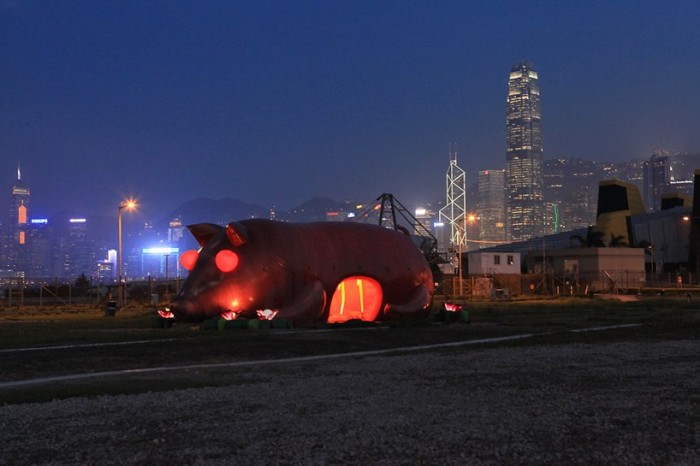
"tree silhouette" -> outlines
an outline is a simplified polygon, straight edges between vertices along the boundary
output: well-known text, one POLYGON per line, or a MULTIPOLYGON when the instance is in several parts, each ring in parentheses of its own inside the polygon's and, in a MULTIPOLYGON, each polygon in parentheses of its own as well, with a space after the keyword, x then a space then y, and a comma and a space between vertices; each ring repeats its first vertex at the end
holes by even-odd
POLYGON ((628 247, 629 245, 627 241, 626 240, 624 235, 615 235, 611 232, 611 238, 608 246, 612 248, 615 247, 628 247))
POLYGON ((599 231, 593 226, 588 226, 585 237, 578 235, 571 235, 569 240, 578 240, 581 247, 605 247, 605 244, 603 240, 604 233, 599 231))

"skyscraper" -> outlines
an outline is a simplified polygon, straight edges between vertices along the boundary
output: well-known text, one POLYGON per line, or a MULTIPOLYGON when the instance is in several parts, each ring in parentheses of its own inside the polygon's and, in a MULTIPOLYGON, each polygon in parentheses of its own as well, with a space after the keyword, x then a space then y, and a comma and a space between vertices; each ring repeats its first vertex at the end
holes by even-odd
POLYGON ((540 96, 537 73, 529 63, 518 63, 511 68, 508 84, 507 109, 506 190, 507 236, 510 241, 523 241, 543 234, 544 222, 544 212, 542 158, 543 151, 541 129, 540 96))
POLYGON ((671 193, 693 195, 694 169, 700 165, 700 154, 672 153, 668 151, 657 150, 645 165, 644 176, 644 193, 646 206, 651 211, 660 211, 662 194, 671 193))
POLYGON ((480 237, 483 247, 489 247, 505 241, 506 239, 505 225, 506 221, 504 195, 504 170, 486 170, 478 172, 478 210, 481 230, 480 237))
POLYGON ((574 158, 561 157, 543 161, 544 196, 547 200, 547 207, 545 219, 552 218, 550 229, 552 233, 560 231, 568 231, 589 226, 595 224, 598 192, 598 185, 603 177, 601 164, 593 161, 574 158), (556 211, 557 217, 553 218, 556 211))
POLYGON ((17 179, 13 187, 10 208, 10 215, 6 227, 7 238, 4 245, 5 249, 6 266, 8 270, 15 272, 22 272, 26 261, 27 247, 28 213, 30 194, 30 190, 22 182, 20 169, 18 165, 17 174, 17 179))

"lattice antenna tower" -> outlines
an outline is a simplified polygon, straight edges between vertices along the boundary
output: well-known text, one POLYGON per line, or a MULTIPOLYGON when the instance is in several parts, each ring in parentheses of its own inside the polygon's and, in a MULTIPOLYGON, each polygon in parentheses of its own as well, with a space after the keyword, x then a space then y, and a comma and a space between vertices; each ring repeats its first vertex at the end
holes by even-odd
POLYGON ((449 144, 449 167, 446 174, 446 205, 439 212, 439 218, 445 225, 449 225, 450 231, 450 243, 451 247, 456 248, 461 244, 465 248, 467 244, 467 239, 466 230, 463 223, 466 216, 466 173, 457 165, 457 156, 456 145, 449 144))

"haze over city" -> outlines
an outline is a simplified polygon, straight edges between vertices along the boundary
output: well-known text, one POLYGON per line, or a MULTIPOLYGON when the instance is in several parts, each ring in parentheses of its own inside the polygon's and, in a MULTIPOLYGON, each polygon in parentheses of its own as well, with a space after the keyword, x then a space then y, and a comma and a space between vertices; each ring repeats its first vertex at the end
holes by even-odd
POLYGON ((650 156, 655 149, 700 152, 700 109, 695 81, 700 72, 699 3, 690 1, 580 2, 199 2, 45 2, 0 0, 0 40, 4 64, 0 79, 0 190, 9 196, 19 163, 32 193, 32 217, 48 216, 64 209, 112 215, 123 196, 136 196, 145 212, 156 217, 195 197, 232 198, 287 210, 318 194, 337 199, 370 200, 383 192, 392 192, 408 206, 443 198, 449 143, 456 144, 458 159, 471 185, 479 170, 505 166, 505 101, 510 65, 523 59, 534 63, 540 78, 544 158, 576 157, 600 161, 617 161, 650 156))

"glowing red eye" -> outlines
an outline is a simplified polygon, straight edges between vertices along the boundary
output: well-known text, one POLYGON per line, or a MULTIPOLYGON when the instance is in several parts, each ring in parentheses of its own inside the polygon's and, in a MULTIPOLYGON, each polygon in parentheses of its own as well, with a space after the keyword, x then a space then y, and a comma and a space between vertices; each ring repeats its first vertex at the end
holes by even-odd
POLYGON ((184 268, 189 271, 193 269, 196 262, 198 258, 198 252, 194 250, 187 250, 181 254, 180 258, 180 262, 183 267, 184 268))
POLYGON ((218 268, 222 272, 229 272, 235 269, 238 263, 238 258, 237 254, 230 250, 221 250, 216 254, 215 262, 218 268))

